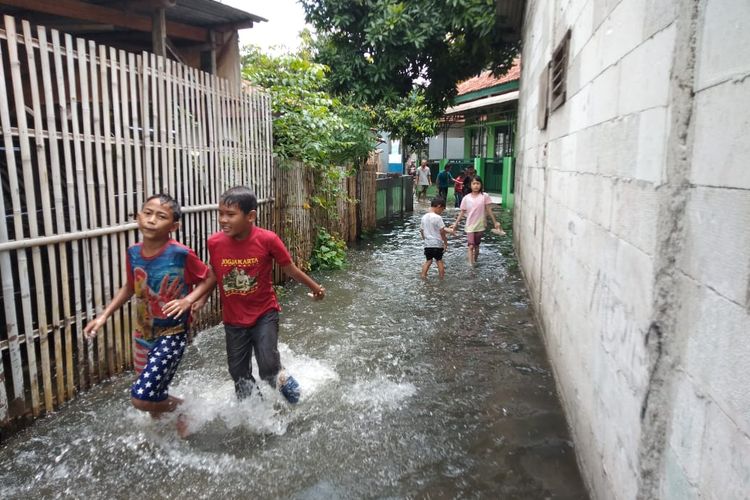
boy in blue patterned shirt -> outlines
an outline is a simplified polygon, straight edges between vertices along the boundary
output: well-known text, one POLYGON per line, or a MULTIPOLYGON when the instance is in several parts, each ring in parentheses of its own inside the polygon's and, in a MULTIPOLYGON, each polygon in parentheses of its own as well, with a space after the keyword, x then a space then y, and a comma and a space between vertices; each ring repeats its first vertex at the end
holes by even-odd
POLYGON ((182 400, 168 394, 168 387, 181 360, 187 341, 187 332, 192 307, 200 298, 214 287, 216 281, 212 270, 190 249, 171 238, 171 233, 178 229, 181 211, 176 201, 166 194, 156 194, 147 199, 137 217, 138 225, 143 241, 128 248, 126 259, 127 282, 116 294, 103 312, 86 325, 83 334, 92 339, 113 313, 135 295, 137 312, 135 339, 136 344, 148 350, 145 367, 141 370, 131 389, 131 401, 133 406, 158 418, 162 413, 174 411, 182 400))

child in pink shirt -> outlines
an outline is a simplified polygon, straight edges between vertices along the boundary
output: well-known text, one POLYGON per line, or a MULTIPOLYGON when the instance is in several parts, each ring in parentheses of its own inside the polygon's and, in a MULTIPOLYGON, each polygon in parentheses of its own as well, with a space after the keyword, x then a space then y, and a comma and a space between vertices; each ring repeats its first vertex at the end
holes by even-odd
POLYGON ((481 240, 482 235, 486 227, 486 217, 489 216, 493 222, 500 235, 505 235, 491 208, 492 202, 490 196, 483 192, 483 182, 479 176, 464 179, 464 182, 470 182, 471 188, 471 192, 462 198, 459 214, 455 222, 451 227, 453 229, 457 228, 462 218, 466 216, 465 232, 467 233, 468 251, 468 260, 470 265, 474 265, 478 257, 481 240))

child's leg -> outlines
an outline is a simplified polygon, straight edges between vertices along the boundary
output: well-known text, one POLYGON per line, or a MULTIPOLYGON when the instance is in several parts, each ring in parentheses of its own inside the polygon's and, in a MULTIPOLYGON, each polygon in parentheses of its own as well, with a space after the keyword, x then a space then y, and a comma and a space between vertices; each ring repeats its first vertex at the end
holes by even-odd
POLYGON ((148 352, 148 362, 139 376, 131 387, 131 401, 134 407, 142 411, 150 412, 153 417, 158 417, 161 413, 173 411, 183 400, 168 395, 168 387, 175 373, 183 355, 187 343, 186 339, 187 333, 181 333, 173 335, 160 337, 155 341, 153 348, 148 352))
POLYGON ((477 232, 476 234, 475 232, 474 245, 474 262, 476 263, 477 260, 479 255, 479 250, 483 233, 481 232, 477 232))
POLYGON ((280 355, 278 349, 278 338, 279 318, 278 311, 272 310, 261 316, 251 330, 251 336, 255 354, 258 365, 260 378, 264 380, 275 387, 276 383, 276 377, 281 369, 280 355))
POLYGON ((423 264, 421 272, 421 277, 426 279, 428 271, 431 266, 433 260, 431 259, 427 259, 423 264))
POLYGON ((251 328, 237 326, 225 325, 225 334, 228 370, 235 384, 235 391, 238 399, 243 399, 250 396, 255 382, 251 372, 251 365, 252 345, 251 328))
POLYGON ((253 343, 258 364, 260 377, 273 387, 278 388, 283 396, 291 403, 297 403, 301 395, 299 385, 293 377, 282 370, 278 348, 278 337, 279 317, 277 311, 270 311, 260 318, 252 330, 253 343))
POLYGON ((132 351, 133 357, 133 366, 137 376, 139 376, 147 363, 149 348, 144 345, 143 337, 141 332, 136 329, 133 333, 132 351))
POLYGON ((445 265, 443 260, 442 259, 437 261, 437 265, 439 273, 439 278, 444 278, 445 272, 445 265))

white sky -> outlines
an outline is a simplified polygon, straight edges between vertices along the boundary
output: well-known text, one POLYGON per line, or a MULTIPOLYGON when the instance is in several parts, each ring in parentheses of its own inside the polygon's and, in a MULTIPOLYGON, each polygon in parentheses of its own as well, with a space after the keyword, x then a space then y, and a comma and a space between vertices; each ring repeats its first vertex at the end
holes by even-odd
POLYGON ((253 28, 239 31, 240 45, 252 44, 260 46, 264 51, 274 46, 283 46, 293 51, 299 46, 299 32, 305 27, 304 10, 295 0, 218 0, 225 4, 264 18, 269 21, 257 23, 253 28))

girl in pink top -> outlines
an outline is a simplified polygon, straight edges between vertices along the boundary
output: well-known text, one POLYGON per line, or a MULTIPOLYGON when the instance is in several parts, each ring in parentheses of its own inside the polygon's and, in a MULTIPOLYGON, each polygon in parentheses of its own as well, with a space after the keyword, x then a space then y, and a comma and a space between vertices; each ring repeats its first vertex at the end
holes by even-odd
POLYGON ((483 192, 483 184, 480 176, 475 176, 470 178, 464 179, 464 182, 470 182, 471 188, 471 192, 462 198, 459 214, 455 222, 451 227, 454 231, 457 228, 462 218, 466 215, 465 233, 467 233, 468 251, 468 260, 470 265, 474 265, 478 257, 480 244, 482 235, 486 227, 486 217, 489 216, 492 220, 495 228, 501 236, 505 234, 491 209, 492 202, 490 196, 483 192))

